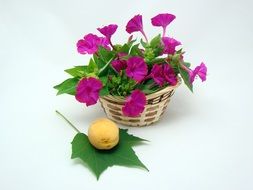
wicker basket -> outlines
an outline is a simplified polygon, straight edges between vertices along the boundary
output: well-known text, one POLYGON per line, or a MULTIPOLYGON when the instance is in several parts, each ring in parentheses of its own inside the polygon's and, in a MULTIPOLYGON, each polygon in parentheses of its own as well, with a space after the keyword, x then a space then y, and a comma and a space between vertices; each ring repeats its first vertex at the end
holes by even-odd
POLYGON ((100 97, 101 106, 102 106, 108 118, 118 123, 120 123, 129 126, 146 126, 158 121, 163 114, 166 109, 171 97, 174 93, 176 88, 181 84, 181 80, 179 78, 178 81, 177 85, 173 86, 169 86, 163 89, 152 94, 147 95, 146 98, 146 105, 144 111, 137 117, 128 117, 124 116, 122 112, 122 108, 124 104, 125 99, 122 97, 109 95, 107 96, 100 97))

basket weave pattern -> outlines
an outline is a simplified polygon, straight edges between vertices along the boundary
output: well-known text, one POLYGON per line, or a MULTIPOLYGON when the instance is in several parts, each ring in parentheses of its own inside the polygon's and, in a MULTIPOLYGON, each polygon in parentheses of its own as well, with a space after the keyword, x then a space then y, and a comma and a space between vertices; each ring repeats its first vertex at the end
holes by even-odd
POLYGON ((170 100, 170 99, 174 93, 176 88, 180 85, 181 81, 179 79, 177 85, 173 86, 169 86, 163 89, 152 94, 146 96, 146 105, 144 110, 139 116, 135 117, 130 117, 124 116, 122 112, 122 108, 124 104, 125 99, 123 97, 115 96, 110 95, 101 97, 100 98, 101 105, 105 112, 108 118, 118 123, 120 123, 129 126, 146 126, 158 121, 165 111, 170 100))

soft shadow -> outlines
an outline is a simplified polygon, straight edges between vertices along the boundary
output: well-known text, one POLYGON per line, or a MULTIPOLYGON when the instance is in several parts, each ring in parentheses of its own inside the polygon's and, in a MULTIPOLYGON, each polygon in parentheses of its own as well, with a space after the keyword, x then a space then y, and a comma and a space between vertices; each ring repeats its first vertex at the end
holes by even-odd
POLYGON ((193 114, 194 109, 194 105, 192 101, 190 100, 192 96, 189 97, 189 93, 185 93, 179 92, 180 93, 175 93, 171 99, 171 100, 168 105, 168 106, 158 122, 151 124, 153 125, 164 126, 168 127, 182 119, 188 117, 193 114))

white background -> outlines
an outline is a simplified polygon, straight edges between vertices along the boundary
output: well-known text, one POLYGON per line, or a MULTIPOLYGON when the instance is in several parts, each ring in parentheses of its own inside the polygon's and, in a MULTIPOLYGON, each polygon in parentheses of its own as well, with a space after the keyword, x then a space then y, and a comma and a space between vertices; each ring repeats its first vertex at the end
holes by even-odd
POLYGON ((154 1, 142 0, 115 1, 81 0, 0 0, 0 80, 1 84, 0 97, 0 190, 39 190, 76 189, 101 190, 118 189, 127 190, 131 189, 162 190, 253 190, 253 125, 252 121, 253 95, 252 85, 253 21, 253 1, 225 1, 217 0, 207 1, 189 0, 185 1, 159 0, 154 1), (120 26, 113 38, 113 42, 125 42, 128 36, 124 30, 127 22, 132 16, 139 13, 143 15, 144 29, 150 38, 162 30, 151 26, 150 18, 161 12, 169 12, 177 15, 177 19, 170 25, 168 33, 182 42, 186 54, 185 59, 191 61, 195 67, 203 60, 208 67, 208 78, 206 83, 196 82, 194 95, 182 84, 174 96, 166 113, 160 122, 145 128, 130 128, 129 133, 148 139, 150 143, 134 148, 137 154, 150 170, 150 173, 139 169, 114 166, 102 174, 99 182, 80 162, 70 159, 71 151, 70 143, 76 133, 55 112, 56 108, 65 115, 82 131, 86 133, 89 123, 96 118, 105 116, 99 105, 87 108, 72 97, 65 95, 56 97, 53 87, 68 76, 62 71, 75 65, 86 64, 89 58, 76 52, 75 43, 87 33, 96 32, 96 28, 112 23, 116 23, 120 26))

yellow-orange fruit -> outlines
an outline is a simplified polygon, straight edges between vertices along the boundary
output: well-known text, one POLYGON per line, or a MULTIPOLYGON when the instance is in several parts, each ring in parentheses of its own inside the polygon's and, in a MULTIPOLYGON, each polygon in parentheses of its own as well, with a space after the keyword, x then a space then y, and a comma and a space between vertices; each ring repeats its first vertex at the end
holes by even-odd
POLYGON ((96 120, 90 125, 90 126, 88 130, 88 138, 91 144, 96 148, 102 150, 106 150, 110 149, 114 147, 118 144, 119 140, 119 129, 116 124, 112 121, 106 118, 101 118, 96 120))

